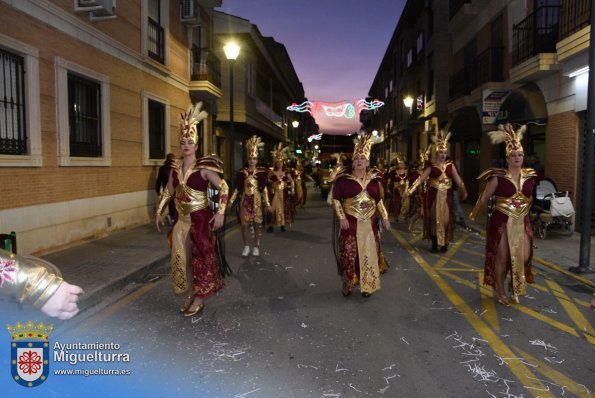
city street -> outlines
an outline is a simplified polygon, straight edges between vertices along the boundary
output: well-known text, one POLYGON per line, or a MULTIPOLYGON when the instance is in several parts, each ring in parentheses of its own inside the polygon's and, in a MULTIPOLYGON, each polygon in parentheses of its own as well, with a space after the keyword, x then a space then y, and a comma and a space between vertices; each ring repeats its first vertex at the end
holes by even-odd
MULTIPOLYGON (((589 308, 590 292, 565 276, 538 267, 535 285, 530 286, 520 305, 505 307, 494 302, 492 290, 482 286, 484 239, 476 233, 457 228, 454 243, 443 256, 428 252, 428 242, 420 240, 420 229, 409 234, 404 223, 394 224, 390 233, 383 232, 383 248, 391 269, 382 278, 382 290, 365 299, 357 292, 346 298, 341 295, 341 286, 331 246, 331 209, 312 192, 311 200, 297 215, 295 224, 285 232, 263 233, 260 257, 241 258, 242 241, 237 226, 226 233, 227 257, 234 274, 226 279, 226 288, 216 297, 207 300, 204 312, 193 318, 183 318, 177 311, 182 299, 174 297, 166 266, 143 282, 127 287, 127 292, 70 322, 59 338, 120 343, 123 352, 130 352, 134 380, 145 379, 152 397, 183 393, 203 397, 480 397, 590 397, 595 377, 593 311, 589 308)), ((123 391, 142 388, 124 379, 109 380, 123 391)))

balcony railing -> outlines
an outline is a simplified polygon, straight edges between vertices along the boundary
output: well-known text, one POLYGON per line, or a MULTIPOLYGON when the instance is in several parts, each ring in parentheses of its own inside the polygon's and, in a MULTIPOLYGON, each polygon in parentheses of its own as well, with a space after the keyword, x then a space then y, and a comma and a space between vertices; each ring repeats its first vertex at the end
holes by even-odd
POLYGON ((210 50, 193 45, 191 51, 191 80, 196 81, 200 80, 205 81, 209 81, 218 87, 221 87, 221 60, 210 50))
POLYGON ((472 0, 450 0, 449 4, 448 4, 450 12, 450 19, 453 19, 454 17, 465 4, 470 4, 472 0))
POLYGON ((471 93, 471 91, 488 82, 500 82, 504 80, 503 68, 503 61, 504 47, 490 47, 475 57, 471 66, 463 68, 450 77, 450 90, 449 92, 451 100, 471 93))
POLYGON ((163 27, 160 26, 159 23, 148 17, 148 55, 152 58, 161 63, 165 63, 165 58, 164 56, 165 52, 164 31, 163 27))
POLYGON ((504 47, 490 47, 476 57, 474 63, 474 81, 475 83, 472 88, 474 88, 488 82, 499 82, 503 81, 503 61, 504 47))
POLYGON ((559 35, 560 12, 561 6, 543 6, 536 9, 536 11, 528 16, 518 24, 513 26, 513 67, 537 54, 544 53, 555 53, 559 35))
POLYGON ((560 13, 560 40, 565 38, 582 29, 590 24, 591 2, 590 0, 565 0, 560 13))

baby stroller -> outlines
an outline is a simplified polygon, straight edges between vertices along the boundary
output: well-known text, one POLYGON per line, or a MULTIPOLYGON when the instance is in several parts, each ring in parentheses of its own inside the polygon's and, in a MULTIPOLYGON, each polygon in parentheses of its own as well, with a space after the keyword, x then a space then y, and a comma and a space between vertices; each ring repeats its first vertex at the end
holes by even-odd
POLYGON ((546 239, 548 230, 556 230, 566 236, 571 236, 574 231, 572 225, 572 216, 576 214, 568 191, 558 191, 554 182, 548 178, 544 178, 537 184, 534 202, 531 209, 531 218, 534 232, 542 239, 546 239))

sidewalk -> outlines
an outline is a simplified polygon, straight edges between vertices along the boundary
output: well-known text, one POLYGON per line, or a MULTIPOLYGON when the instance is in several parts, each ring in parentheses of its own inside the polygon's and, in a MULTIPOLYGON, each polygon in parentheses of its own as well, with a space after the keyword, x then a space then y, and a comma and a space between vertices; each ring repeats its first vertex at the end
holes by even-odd
MULTIPOLYGON (((71 248, 45 256, 43 257, 58 266, 67 282, 84 287, 85 293, 79 304, 82 311, 97 304, 108 295, 124 288, 132 282, 146 280, 169 272, 169 259, 170 251, 166 241, 167 227, 163 229, 161 233, 157 232, 153 224, 148 224, 134 229, 118 233, 71 248)), ((578 276, 568 272, 569 266, 578 266, 580 245, 580 234, 575 232, 572 237, 559 236, 555 233, 549 234, 546 240, 535 237, 534 266, 544 266, 549 272, 563 273, 590 287, 595 289, 595 274, 587 274, 578 276)), ((467 219, 467 227, 480 234, 484 232, 485 214, 478 221, 472 222, 467 219)), ((595 239, 591 239, 591 268, 595 262, 595 239)), ((227 220, 228 230, 236 224, 235 217, 228 215, 227 220)), ((467 215, 471 209, 471 205, 462 204, 467 215)))

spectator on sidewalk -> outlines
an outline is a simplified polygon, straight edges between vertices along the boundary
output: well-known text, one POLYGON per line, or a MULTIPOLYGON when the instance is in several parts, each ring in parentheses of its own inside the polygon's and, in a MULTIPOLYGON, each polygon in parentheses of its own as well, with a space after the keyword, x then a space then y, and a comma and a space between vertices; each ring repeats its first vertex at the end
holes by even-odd
MULTIPOLYGON (((174 153, 168 153, 164 162, 160 167, 158 171, 158 176, 156 180, 155 189, 158 197, 162 196, 161 195, 162 191, 166 189, 170 173, 174 163, 175 157, 174 153)), ((177 216, 177 212, 176 210, 174 201, 173 200, 168 203, 168 213, 167 217, 168 219, 169 225, 173 225, 173 223, 177 216)))
POLYGON ((470 216, 471 221, 475 219, 490 197, 495 194, 495 206, 486 229, 486 254, 484 268, 484 284, 494 286, 497 302, 508 307, 510 303, 504 288, 507 273, 511 272, 510 287, 511 301, 518 304, 520 295, 526 295, 526 283, 534 283, 534 277, 532 272, 533 234, 529 216, 537 174, 534 169, 523 168, 523 149, 521 142, 526 126, 521 127, 515 131, 511 124, 498 126, 498 130, 487 132, 493 144, 506 142, 507 169, 493 168, 484 171, 479 177, 483 187, 477 202, 470 216))
POLYGON ((77 304, 79 297, 83 292, 82 288, 65 282, 47 262, 39 258, 31 256, 19 256, 4 250, 0 249, 0 295, 17 298, 20 302, 27 301, 47 315, 53 317, 64 320, 74 317, 79 311, 77 304))
POLYGON ((203 103, 199 102, 182 115, 180 123, 180 144, 182 152, 182 159, 177 160, 172 167, 166 188, 163 192, 156 213, 155 222, 158 232, 163 224, 161 214, 174 193, 178 215, 172 231, 172 252, 171 259, 173 288, 176 294, 186 294, 186 300, 179 309, 185 317, 190 317, 204 310, 204 299, 212 296, 224 287, 223 277, 220 266, 223 259, 216 257, 219 252, 211 239, 212 231, 222 227, 228 198, 228 185, 220 176, 223 172, 222 163, 218 158, 210 156, 197 159, 196 154, 198 138, 197 125, 208 116, 207 111, 200 111, 203 103), (215 215, 210 207, 207 192, 209 183, 219 191, 219 203, 215 215))

